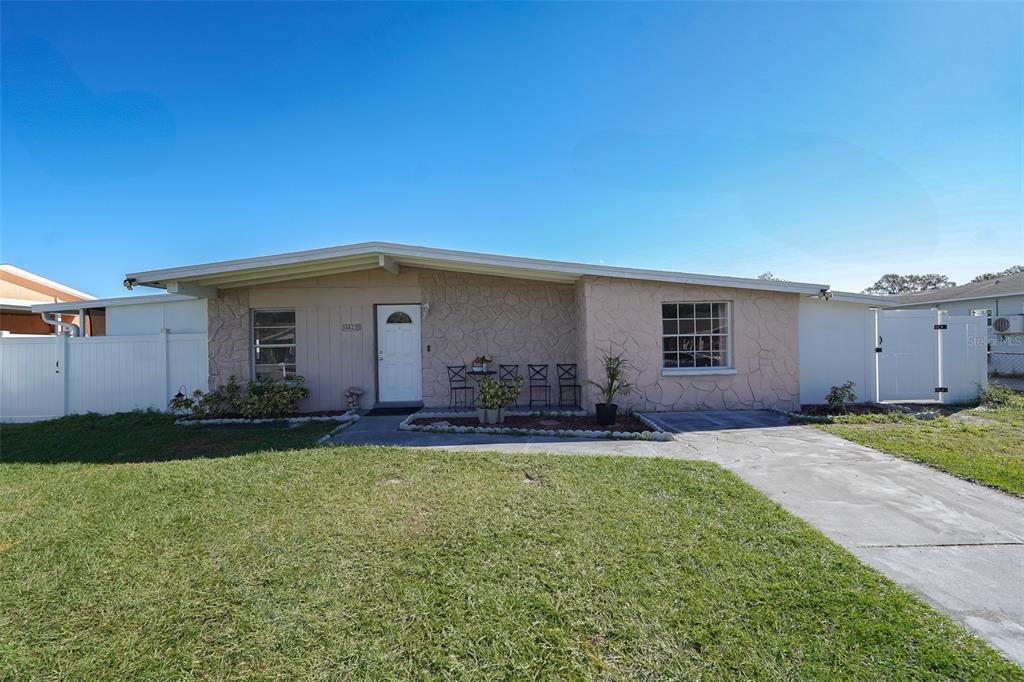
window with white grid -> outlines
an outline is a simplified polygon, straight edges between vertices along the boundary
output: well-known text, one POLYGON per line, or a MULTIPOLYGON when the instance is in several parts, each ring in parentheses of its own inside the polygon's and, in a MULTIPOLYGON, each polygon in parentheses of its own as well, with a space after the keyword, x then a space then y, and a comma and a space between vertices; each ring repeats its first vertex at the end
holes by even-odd
POLYGON ((255 378, 271 377, 277 379, 290 379, 296 375, 296 326, 294 310, 253 310, 252 315, 253 347, 254 351, 254 372, 255 378))
POLYGON ((730 304, 726 302, 674 302, 662 304, 663 369, 730 367, 730 304))

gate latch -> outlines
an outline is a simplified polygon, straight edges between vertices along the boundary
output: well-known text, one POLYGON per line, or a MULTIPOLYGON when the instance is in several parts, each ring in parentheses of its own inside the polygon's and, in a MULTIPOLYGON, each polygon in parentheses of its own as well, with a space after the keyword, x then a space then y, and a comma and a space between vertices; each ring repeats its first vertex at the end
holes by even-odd
POLYGON ((936 387, 935 390, 936 393, 948 393, 949 390, 948 387, 936 387))
POLYGON ((946 324, 935 324, 934 327, 935 330, 944 330, 948 329, 948 325, 946 324))

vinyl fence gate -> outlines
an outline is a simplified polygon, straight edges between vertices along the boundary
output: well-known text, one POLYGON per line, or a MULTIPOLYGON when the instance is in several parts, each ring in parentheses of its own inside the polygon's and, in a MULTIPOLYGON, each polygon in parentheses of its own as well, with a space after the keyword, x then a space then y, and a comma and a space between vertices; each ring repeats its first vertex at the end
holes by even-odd
POLYGON ((980 391, 987 385, 987 327, 984 317, 950 316, 943 310, 876 310, 875 315, 875 401, 937 401, 941 403, 962 403, 977 399, 980 391))

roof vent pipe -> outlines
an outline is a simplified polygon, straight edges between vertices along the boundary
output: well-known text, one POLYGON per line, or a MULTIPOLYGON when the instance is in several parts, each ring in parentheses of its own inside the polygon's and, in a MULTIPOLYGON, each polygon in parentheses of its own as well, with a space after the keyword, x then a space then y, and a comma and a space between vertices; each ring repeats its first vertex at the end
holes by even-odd
POLYGON ((56 314, 43 312, 40 315, 44 322, 52 326, 61 328, 61 330, 69 332, 71 335, 76 337, 81 336, 80 329, 76 324, 57 319, 55 315, 56 314))

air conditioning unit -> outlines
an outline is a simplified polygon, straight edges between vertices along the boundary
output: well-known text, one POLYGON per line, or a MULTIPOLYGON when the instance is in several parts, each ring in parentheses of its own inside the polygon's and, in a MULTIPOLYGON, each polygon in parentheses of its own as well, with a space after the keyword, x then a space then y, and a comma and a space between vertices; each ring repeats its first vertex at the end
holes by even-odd
POLYGON ((995 317, 992 322, 992 330, 997 333, 1002 334, 1020 334, 1024 333, 1024 315, 1005 316, 995 317))

